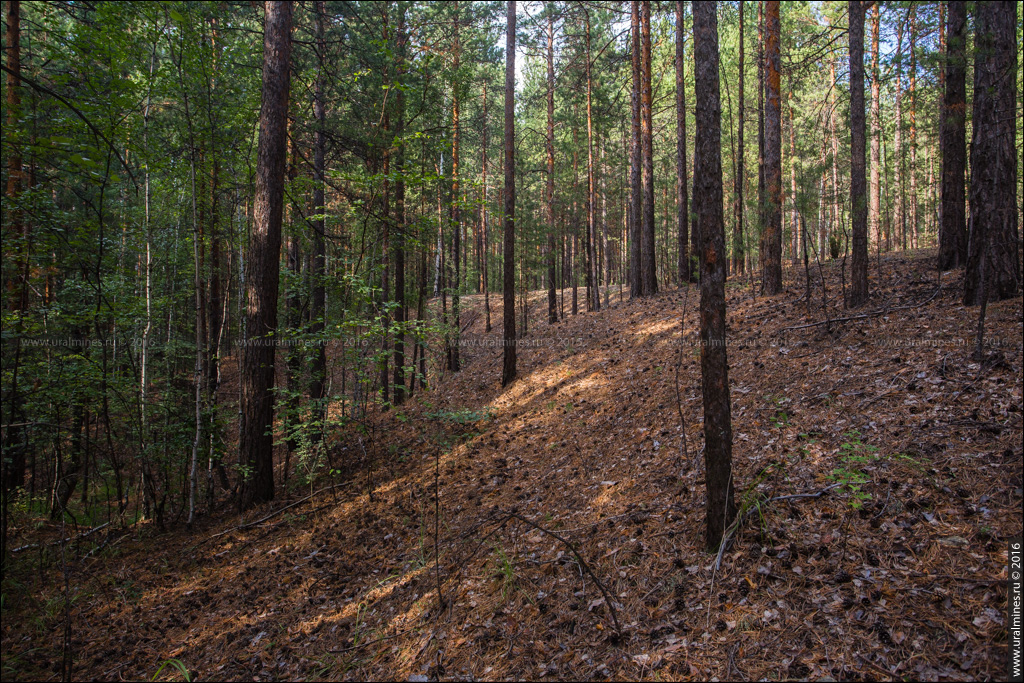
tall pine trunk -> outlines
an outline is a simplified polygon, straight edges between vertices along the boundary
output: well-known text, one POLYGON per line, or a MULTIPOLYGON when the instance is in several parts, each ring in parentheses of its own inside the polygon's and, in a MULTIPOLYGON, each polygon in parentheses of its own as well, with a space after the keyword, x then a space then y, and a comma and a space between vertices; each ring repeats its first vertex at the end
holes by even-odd
POLYGON ((548 241, 547 248, 548 291, 547 296, 549 325, 558 322, 556 286, 555 211, 554 206, 554 90, 555 86, 553 62, 554 52, 554 3, 548 3, 547 54, 547 91, 546 96, 547 106, 546 155, 547 176, 546 181, 546 204, 548 241))
POLYGON ((628 271, 631 299, 642 295, 641 274, 641 218, 642 209, 641 192, 641 97, 642 79, 640 35, 639 0, 631 0, 631 63, 632 71, 631 116, 630 179, 630 202, 628 238, 629 246, 629 266, 628 271))
POLYGON ((447 366, 450 371, 457 372, 461 369, 459 353, 460 338, 461 278, 462 272, 460 266, 461 238, 460 167, 460 107, 461 99, 459 93, 460 84, 458 75, 461 54, 459 23, 459 2, 455 1, 454 6, 455 15, 453 19, 454 37, 454 80, 452 84, 453 99, 452 120, 453 131, 452 146, 452 190, 450 200, 450 223, 453 231, 452 258, 454 269, 454 281, 451 286, 452 290, 452 339, 448 349, 447 366))
POLYGON ((769 0, 765 8, 765 46, 764 175, 766 188, 765 223, 763 231, 762 293, 773 295, 782 291, 782 272, 781 261, 782 239, 781 221, 782 215, 781 137, 781 64, 780 43, 781 33, 779 1, 769 0))
POLYGON ((640 251, 641 295, 651 295, 657 293, 656 259, 655 248, 655 224, 653 144, 652 91, 651 32, 650 21, 651 8, 649 0, 644 0, 641 4, 641 57, 642 79, 641 104, 642 207, 642 221, 640 251))
POLYGON ((585 17, 587 102, 588 185, 587 202, 587 256, 586 260, 587 270, 587 290, 588 298, 587 311, 600 311, 600 302, 599 289, 596 275, 598 268, 598 263, 596 253, 597 234, 596 229, 596 202, 593 127, 592 102, 592 88, 591 28, 589 12, 584 8, 585 17))
POLYGON ((910 3, 910 56, 909 79, 909 111, 910 183, 910 247, 915 250, 918 246, 918 211, 919 205, 917 189, 917 178, 918 174, 917 159, 916 100, 916 75, 917 70, 916 49, 917 25, 916 4, 910 3))
POLYGON ((279 270, 286 156, 292 11, 291 2, 267 0, 266 5, 262 96, 254 204, 254 224, 251 231, 246 268, 246 319, 248 342, 244 349, 241 382, 241 403, 240 458, 244 471, 239 502, 242 509, 274 499, 273 458, 273 399, 279 270))
POLYGON ((868 296, 868 271, 867 200, 865 170, 865 155, 866 129, 864 99, 864 77, 863 60, 865 7, 860 0, 850 0, 849 6, 850 125, 851 129, 851 201, 852 223, 852 279, 849 302, 851 307, 858 307, 866 303, 868 296))
POLYGON ((326 13, 325 0, 315 0, 316 18, 317 68, 314 96, 314 118, 315 122, 314 149, 313 209, 315 216, 312 225, 312 239, 313 251, 310 274, 312 283, 311 320, 310 332, 315 341, 310 373, 309 393, 312 404, 312 416, 315 427, 312 433, 313 443, 320 443, 323 432, 323 421, 326 416, 324 401, 326 393, 326 351, 323 341, 316 337, 323 333, 326 313, 325 264, 326 253, 325 244, 325 154, 326 150, 324 93, 326 46, 325 33, 326 13))
POLYGON ((398 142, 395 157, 396 176, 395 195, 395 218, 396 228, 394 242, 395 317, 396 329, 394 334, 393 379, 393 404, 400 405, 404 402, 406 393, 405 348, 405 327, 407 316, 405 269, 406 236, 408 225, 406 211, 405 162, 405 99, 404 78, 406 71, 406 49, 408 38, 406 31, 406 3, 399 2, 396 28, 397 66, 398 91, 395 98, 395 138, 398 142))
POLYGON ((967 237, 965 193, 966 132, 965 126, 966 108, 966 2, 952 0, 948 3, 944 79, 944 89, 940 126, 941 146, 941 222, 939 230, 939 270, 947 270, 963 266, 967 260, 967 237))
POLYGON ((895 104, 895 124, 894 141, 896 198, 895 202, 895 223, 894 232, 898 232, 901 247, 904 251, 907 247, 906 236, 905 159, 903 144, 903 109, 902 50, 904 25, 901 21, 897 27, 897 50, 895 54, 896 83, 895 104))
POLYGON ((880 14, 879 3, 875 2, 872 7, 871 60, 871 124, 869 208, 869 223, 872 240, 879 251, 882 240, 881 223, 881 163, 880 152, 882 131, 881 126, 879 53, 880 14))
POLYGON ((676 68, 677 164, 677 221, 678 243, 678 276, 680 285, 690 281, 690 262, 688 192, 686 137, 685 57, 684 47, 685 43, 684 33, 685 5, 683 0, 676 0, 676 43, 675 64, 676 68))
POLYGON ((503 366, 501 382, 503 387, 509 385, 517 376, 516 362, 517 358, 515 318, 515 263, 515 176, 514 172, 515 156, 515 124, 514 120, 516 0, 507 0, 505 97, 504 110, 504 191, 503 300, 503 366))
POLYGON ((745 74, 744 57, 745 53, 744 22, 745 9, 743 0, 739 1, 738 76, 738 114, 737 145, 737 170, 734 181, 734 223, 732 261, 732 267, 733 273, 742 274, 745 269, 744 240, 743 229, 744 231, 743 190, 745 175, 744 137, 745 119, 745 93, 744 78, 745 74))
POLYGON ((964 300, 965 305, 984 305, 985 301, 997 301, 1016 296, 1020 289, 1019 232, 1016 204, 1015 91, 1017 64, 1015 32, 1017 24, 1015 3, 985 1, 976 3, 976 56, 974 81, 973 132, 971 147, 970 229, 964 300))
POLYGON ((706 547, 713 551, 717 549, 736 514, 731 464, 732 433, 726 344, 725 285, 726 265, 721 158, 721 110, 719 96, 719 58, 716 2, 698 2, 693 6, 696 114, 695 163, 695 205, 701 242, 699 249, 701 302, 700 320, 702 387, 704 411, 706 502, 706 547))

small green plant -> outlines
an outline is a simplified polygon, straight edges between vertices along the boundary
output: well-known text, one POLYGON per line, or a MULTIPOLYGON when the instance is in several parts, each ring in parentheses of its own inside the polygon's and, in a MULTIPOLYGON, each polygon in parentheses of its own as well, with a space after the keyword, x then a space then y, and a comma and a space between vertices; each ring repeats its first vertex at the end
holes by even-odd
POLYGON ((360 602, 357 608, 356 616, 353 631, 353 647, 358 645, 360 639, 362 622, 368 605, 364 602, 360 602))
POLYGON ((501 591, 503 599, 507 599, 516 586, 515 567, 512 561, 500 546, 494 545, 493 550, 497 558, 496 563, 496 575, 501 581, 502 586, 501 591))
POLYGON ((190 672, 181 660, 175 658, 171 658, 164 661, 150 680, 156 681, 164 669, 169 666, 178 671, 182 677, 184 681, 191 683, 192 680, 190 672))
POLYGON ((871 480, 863 468, 879 459, 878 448, 864 442, 860 433, 856 431, 851 431, 844 434, 846 440, 840 447, 840 465, 834 469, 830 479, 840 484, 839 490, 849 494, 851 507, 856 510, 861 508, 865 502, 871 499, 871 494, 863 490, 863 486, 871 480))

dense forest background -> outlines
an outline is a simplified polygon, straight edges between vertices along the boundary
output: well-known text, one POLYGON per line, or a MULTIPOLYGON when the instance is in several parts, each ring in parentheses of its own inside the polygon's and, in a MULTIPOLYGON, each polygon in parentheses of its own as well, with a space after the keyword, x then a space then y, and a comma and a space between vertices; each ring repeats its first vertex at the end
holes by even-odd
MULTIPOLYGON (((954 280, 954 299, 982 345, 986 304, 1020 297, 1024 147, 1024 24, 1015 3, 914 2, 720 2, 708 17, 686 2, 413 2, 11 2, 4 3, 2 344, 3 559, 47 543, 20 537, 30 518, 59 526, 59 537, 104 526, 192 531, 216 516, 298 496, 398 465, 400 448, 389 449, 386 431, 412 421, 449 426, 489 419, 488 409, 453 408, 451 383, 474 358, 474 382, 505 386, 516 376, 515 358, 481 372, 478 359, 528 345, 541 329, 607 310, 618 302, 685 290, 705 272, 704 199, 721 196, 723 291, 765 302, 781 292, 802 297, 783 322, 810 327, 892 307, 904 258, 922 258, 929 278, 954 280), (700 117, 710 92, 695 21, 716 21, 719 195, 707 194, 700 117), (979 111, 996 112, 986 128, 974 128, 979 111), (274 163, 282 184, 274 205, 274 163)), ((710 459, 707 486, 729 491, 720 508, 736 515, 730 472, 715 474, 710 459)), ((707 302, 687 293, 682 316, 707 302)), ((706 544, 714 549, 727 530, 721 522, 706 544)))

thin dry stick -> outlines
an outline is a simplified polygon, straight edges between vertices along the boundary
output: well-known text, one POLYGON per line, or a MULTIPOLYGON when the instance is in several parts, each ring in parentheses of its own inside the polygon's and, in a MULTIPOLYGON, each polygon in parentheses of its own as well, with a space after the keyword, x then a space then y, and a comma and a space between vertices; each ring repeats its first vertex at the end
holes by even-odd
POLYGON ((874 317, 896 311, 913 309, 921 307, 933 300, 938 294, 941 288, 941 286, 934 291, 932 295, 920 303, 904 306, 882 309, 867 313, 858 315, 822 321, 783 328, 783 331, 804 329, 818 326, 864 319, 874 317))
POLYGON ((617 635, 622 637, 622 631, 617 617, 617 613, 614 606, 610 595, 606 588, 573 545, 568 541, 559 535, 514 512, 507 512, 507 517, 517 519, 525 523, 531 527, 557 540, 567 547, 575 556, 582 569, 588 573, 601 592, 609 609, 615 628, 617 635))
POLYGON ((720 566, 725 548, 744 520, 755 510, 760 509, 762 505, 773 502, 796 499, 811 498, 819 498, 827 492, 842 485, 841 483, 835 483, 824 488, 814 493, 797 494, 774 497, 753 505, 742 515, 737 518, 724 535, 717 554, 715 566, 716 571, 720 566))
MULTIPOLYGON (((720 565, 722 554, 731 534, 738 528, 742 520, 745 515, 741 515, 735 521, 732 526, 727 529, 721 540, 715 564, 713 570, 709 592, 706 622, 706 629, 710 629, 710 615, 714 590, 715 579, 720 565)), ((733 479, 733 473, 731 470, 727 486, 727 490, 731 490, 733 479)), ((723 512, 723 527, 726 521, 729 508, 727 504, 723 512)))
POLYGON ((439 524, 439 500, 440 496, 439 485, 439 461, 441 450, 440 446, 437 446, 435 452, 434 494, 435 502, 434 546, 435 556, 435 572, 437 585, 438 599, 438 619, 444 605, 440 573, 439 524))
POLYGON ((346 487, 352 482, 344 482, 346 483, 337 484, 323 488, 305 497, 291 503, 257 520, 231 528, 208 537, 199 542, 196 547, 208 541, 236 531, 247 529, 260 524, 276 516, 289 509, 297 506, 311 499, 321 493, 331 490, 346 487))

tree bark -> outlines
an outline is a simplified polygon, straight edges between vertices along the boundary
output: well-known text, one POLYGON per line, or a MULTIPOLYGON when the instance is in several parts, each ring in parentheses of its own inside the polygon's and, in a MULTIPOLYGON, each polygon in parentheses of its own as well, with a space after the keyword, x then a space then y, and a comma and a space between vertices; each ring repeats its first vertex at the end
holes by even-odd
POLYGON ((964 300, 966 306, 1015 297, 1020 290, 1019 231, 1016 201, 1016 107, 1014 95, 1016 88, 1017 58, 1015 33, 1017 25, 1016 3, 976 2, 976 24, 973 129, 971 148, 970 229, 964 300))
POLYGON ((596 275, 598 268, 596 253, 597 234, 596 229, 596 202, 592 102, 592 82, 591 25, 589 12, 584 6, 586 49, 587 112, 588 176, 587 211, 587 290, 588 298, 587 311, 600 311, 599 289, 596 275))
POLYGON ((909 136, 910 158, 910 247, 915 250, 918 246, 918 210, 919 206, 917 190, 917 177, 918 173, 917 160, 916 100, 916 75, 917 69, 916 50, 917 28, 916 3, 910 3, 910 56, 909 79, 909 117, 910 121, 909 136))
POLYGON ((685 43, 685 3, 681 0, 676 1, 676 52, 675 56, 676 76, 677 154, 677 220, 678 242, 678 275, 680 286, 690 281, 690 266, 688 190, 686 137, 685 57, 684 49, 685 43))
POLYGON ((861 0, 851 0, 848 5, 849 17, 850 118, 851 136, 851 202, 852 224, 852 279, 849 302, 851 307, 859 307, 868 301, 868 271, 867 200, 865 170, 865 147, 866 129, 864 99, 864 74, 863 61, 865 8, 861 0))
POLYGON ((393 379, 393 402, 396 406, 404 403, 406 374, 405 367, 405 327, 407 316, 405 269, 405 238, 408 227, 406 214, 405 155, 404 131, 405 127, 405 99, 404 78, 407 70, 406 51, 408 36, 406 29, 406 19, 407 3, 399 2, 396 28, 397 78, 398 91, 395 98, 395 137, 399 144, 395 152, 396 179, 395 192, 396 210, 395 214, 396 230, 394 242, 395 315, 396 329, 394 334, 393 379))
POLYGON ((326 213, 324 189, 326 141, 325 132, 325 105, 324 100, 326 45, 325 37, 326 9, 325 0, 316 0, 315 6, 316 16, 317 68, 314 97, 314 118, 316 127, 314 141, 314 171, 313 204, 315 216, 312 226, 313 256, 311 262, 312 295, 310 331, 316 341, 310 371, 309 395, 313 405, 313 419, 316 425, 312 434, 313 443, 318 443, 322 440, 324 419, 327 415, 324 400, 326 392, 326 351, 323 340, 316 338, 324 331, 326 294, 324 277, 326 251, 325 247, 326 213))
MULTIPOLYGON (((6 198, 5 213, 9 212, 10 231, 4 238, 5 259, 14 251, 15 273, 7 282, 9 310, 15 314, 15 330, 11 340, 4 343, 4 353, 9 354, 11 377, 3 402, 8 408, 8 425, 20 425, 25 422, 22 399, 19 395, 19 376, 21 356, 22 316, 17 314, 28 309, 28 232, 23 213, 17 205, 22 191, 22 160, 19 142, 13 140, 7 150, 8 176, 5 191, 6 198)), ((20 42, 20 1, 10 0, 8 4, 6 45, 7 130, 12 134, 17 130, 20 113, 21 59, 20 42)), ((5 493, 3 539, 6 544, 7 522, 7 493, 24 485, 26 462, 26 432, 24 426, 10 426, 5 431, 3 450, 5 455, 2 466, 2 489, 5 493)))
POLYGON ((789 131, 790 153, 791 157, 790 164, 791 244, 791 263, 796 268, 799 264, 800 249, 799 242, 799 213, 797 203, 797 166, 799 161, 796 150, 795 141, 795 122, 792 84, 789 93, 789 131))
POLYGON ((452 261, 454 266, 454 281, 452 285, 452 339, 449 346, 447 366, 450 371, 457 372, 461 369, 459 352, 460 336, 460 307, 461 272, 460 265, 461 237, 460 180, 460 119, 459 72, 461 51, 459 24, 459 1, 454 2, 455 15, 453 19, 454 37, 454 68, 455 77, 452 86, 453 97, 452 120, 453 129, 452 150, 452 192, 450 200, 450 216, 453 233, 452 261))
POLYGON ((706 545, 709 550, 717 550, 724 533, 736 515, 731 465, 732 438, 726 342, 725 296, 724 289, 727 261, 725 246, 720 138, 719 61, 716 2, 700 2, 693 5, 696 112, 695 167, 696 188, 695 203, 700 236, 701 340, 702 389, 704 410, 705 458, 707 491, 706 508, 706 545))
POLYGON ((641 38, 642 42, 641 55, 642 62, 641 121, 642 191, 643 196, 640 263, 641 275, 641 295, 652 295, 658 292, 656 269, 655 242, 655 219, 653 161, 652 76, 650 19, 651 9, 649 0, 644 0, 641 4, 641 38))
POLYGON ((488 236, 488 213, 487 209, 488 193, 487 164, 487 154, 489 125, 487 115, 487 87, 485 82, 482 94, 482 112, 483 116, 482 131, 481 159, 482 179, 480 212, 481 216, 483 250, 482 267, 482 285, 484 296, 485 320, 485 333, 491 333, 491 314, 489 290, 489 254, 490 248, 488 236))
POLYGON ((642 289, 640 274, 641 268, 641 215, 642 211, 641 190, 641 96, 642 80, 639 8, 639 0, 631 0, 631 60, 632 72, 631 117, 630 197, 629 246, 629 282, 631 299, 641 295, 642 289))
POLYGON ((744 216, 743 205, 743 190, 745 171, 744 140, 745 116, 745 92, 744 79, 745 73, 744 58, 745 52, 744 23, 744 1, 739 1, 738 86, 738 112, 739 116, 737 134, 737 171, 734 181, 734 223, 732 261, 732 269, 734 274, 742 274, 745 269, 743 225, 744 216))
POLYGON ((764 174, 766 189, 765 222, 763 236, 764 249, 762 268, 762 292, 769 295, 778 294, 782 289, 782 272, 781 261, 782 239, 781 223, 782 213, 781 138, 781 102, 780 9, 778 0, 768 0, 765 9, 765 47, 764 174))
POLYGON ((881 138, 880 79, 879 62, 880 2, 875 2, 872 6, 871 61, 871 118, 872 126, 870 148, 869 222, 871 238, 878 250, 882 240, 881 227, 881 160, 880 156, 881 138))
POLYGON ((765 21, 764 16, 765 0, 758 0, 757 29, 757 49, 758 81, 757 85, 758 99, 757 119, 758 123, 758 184, 756 237, 758 241, 758 256, 763 260, 764 252, 764 233, 766 221, 766 207, 767 201, 765 179, 765 114, 764 105, 765 83, 765 47, 764 43, 765 21))
POLYGON ((516 341, 514 260, 515 252, 515 176, 514 172, 515 156, 515 133, 514 110, 515 86, 516 0, 507 0, 506 57, 504 123, 504 144, 505 148, 504 163, 504 187, 503 304, 503 368, 501 382, 503 387, 509 385, 517 376, 516 364, 517 356, 516 341))
POLYGON ((941 146, 941 222, 939 232, 939 270, 947 270, 963 266, 967 260, 967 237, 965 193, 966 132, 965 124, 966 110, 966 2, 952 0, 948 3, 944 79, 944 91, 940 124, 941 146))
POLYGON ((547 301, 548 305, 548 324, 554 324, 558 321, 556 283, 555 217, 554 200, 554 90, 555 86, 553 61, 554 51, 554 3, 547 3, 548 19, 547 42, 547 119, 546 142, 547 169, 546 188, 546 207, 548 228, 547 255, 548 285, 547 301))
POLYGON ((906 250, 907 246, 906 235, 906 221, 905 178, 906 174, 903 144, 903 112, 902 71, 902 44, 904 27, 901 21, 897 27, 897 49, 895 55, 896 83, 895 106, 895 122, 894 143, 896 196, 895 205, 895 226, 894 231, 898 231, 901 244, 901 249, 906 250))
POLYGON ((290 2, 269 0, 265 3, 266 13, 264 44, 262 99, 257 160, 254 220, 250 238, 246 268, 246 319, 248 342, 244 349, 243 371, 241 378, 241 413, 240 456, 245 472, 241 488, 240 507, 244 509, 274 499, 273 458, 273 397, 282 213, 284 201, 284 180, 287 149, 287 128, 291 40, 292 6, 290 2))

